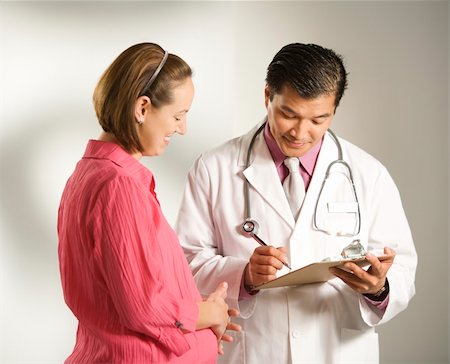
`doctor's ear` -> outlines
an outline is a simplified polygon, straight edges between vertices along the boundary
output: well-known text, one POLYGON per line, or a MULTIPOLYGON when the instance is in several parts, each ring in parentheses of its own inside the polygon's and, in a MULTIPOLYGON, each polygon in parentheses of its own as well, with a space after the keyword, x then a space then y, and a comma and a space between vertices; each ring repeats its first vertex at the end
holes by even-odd
POLYGON ((270 90, 268 85, 266 84, 264 91, 265 102, 265 106, 267 109, 270 99, 270 90))
POLYGON ((141 96, 136 100, 135 105, 134 112, 135 118, 137 123, 141 125, 143 124, 146 116, 152 106, 150 98, 147 96, 141 96))

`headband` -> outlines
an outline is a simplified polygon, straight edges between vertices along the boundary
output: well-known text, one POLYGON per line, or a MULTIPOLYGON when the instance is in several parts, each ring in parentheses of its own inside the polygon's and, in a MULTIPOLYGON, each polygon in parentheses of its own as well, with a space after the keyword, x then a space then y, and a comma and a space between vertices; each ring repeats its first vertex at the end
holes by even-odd
POLYGON ((142 94, 143 95, 147 92, 153 83, 163 67, 166 62, 167 58, 168 58, 169 54, 166 50, 160 63, 154 72, 152 76, 144 88, 142 94))

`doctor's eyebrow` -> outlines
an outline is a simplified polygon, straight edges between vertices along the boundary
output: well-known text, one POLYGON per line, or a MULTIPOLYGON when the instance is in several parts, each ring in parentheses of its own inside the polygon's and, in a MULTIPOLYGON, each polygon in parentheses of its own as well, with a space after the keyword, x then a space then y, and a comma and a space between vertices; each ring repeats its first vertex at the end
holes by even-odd
POLYGON ((330 113, 327 113, 313 117, 313 119, 322 118, 327 118, 331 116, 330 113))
MULTIPOLYGON (((282 105, 281 108, 283 111, 294 115, 295 116, 301 116, 293 110, 287 106, 286 105, 282 105)), ((327 118, 331 116, 331 114, 329 113, 324 113, 326 114, 316 115, 318 116, 313 116, 312 119, 316 119, 327 118)))

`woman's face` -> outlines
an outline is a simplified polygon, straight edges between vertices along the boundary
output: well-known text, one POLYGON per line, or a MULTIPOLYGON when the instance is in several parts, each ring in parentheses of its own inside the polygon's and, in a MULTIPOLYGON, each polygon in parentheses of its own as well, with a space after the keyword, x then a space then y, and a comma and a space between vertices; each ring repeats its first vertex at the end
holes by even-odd
POLYGON ((176 134, 184 135, 186 131, 186 115, 191 106, 194 94, 194 87, 191 77, 184 80, 180 83, 172 90, 173 98, 173 102, 157 108, 150 104, 145 105, 144 122, 141 126, 137 124, 137 129, 140 141, 144 149, 142 155, 147 156, 152 156, 161 155, 170 142, 172 135, 176 134))

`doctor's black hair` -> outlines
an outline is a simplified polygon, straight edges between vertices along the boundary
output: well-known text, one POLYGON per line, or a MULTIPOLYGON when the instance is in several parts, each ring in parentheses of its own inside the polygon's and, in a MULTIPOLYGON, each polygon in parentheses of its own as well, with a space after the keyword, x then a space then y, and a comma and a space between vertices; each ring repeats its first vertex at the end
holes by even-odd
POLYGON ((270 96, 271 101, 274 95, 280 93, 285 85, 289 86, 296 91, 299 96, 306 99, 312 99, 324 95, 335 94, 335 108, 339 105, 341 99, 347 86, 347 74, 343 62, 343 57, 337 54, 332 50, 313 44, 292 43, 283 47, 274 57, 267 69, 266 82, 269 88, 270 96))

